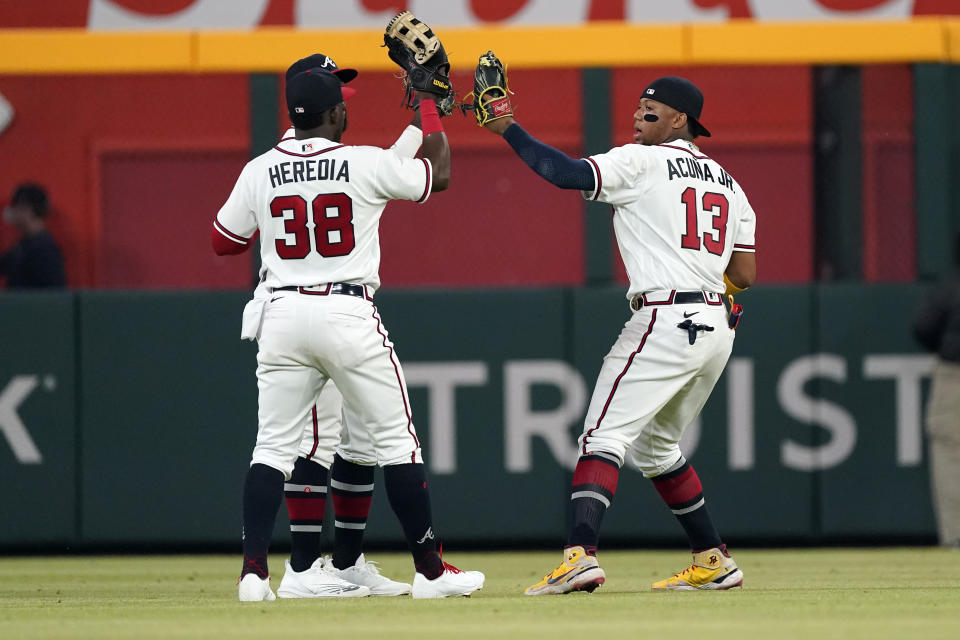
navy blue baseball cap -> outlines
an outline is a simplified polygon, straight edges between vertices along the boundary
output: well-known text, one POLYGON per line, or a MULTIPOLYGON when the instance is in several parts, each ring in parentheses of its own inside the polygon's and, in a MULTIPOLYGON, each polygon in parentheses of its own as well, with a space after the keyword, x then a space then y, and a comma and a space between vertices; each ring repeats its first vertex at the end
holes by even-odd
POLYGON ((339 68, 335 62, 327 55, 320 53, 316 53, 309 56, 302 58, 291 65, 286 72, 285 77, 288 82, 292 76, 312 68, 319 68, 330 72, 335 75, 345 84, 358 77, 358 71, 351 68, 339 68))
POLYGON ((328 110, 355 95, 356 90, 344 86, 341 80, 331 72, 318 68, 311 68, 294 75, 287 80, 285 92, 289 115, 293 118, 301 116, 318 114, 328 110))
POLYGON ((29 207, 32 210, 41 218, 45 217, 49 208, 49 200, 45 189, 40 185, 33 183, 22 183, 16 187, 11 198, 10 206, 16 206, 20 205, 29 207))
POLYGON ((702 92, 692 82, 685 78, 673 76, 666 76, 654 80, 643 92, 641 97, 657 101, 667 105, 687 115, 691 126, 691 132, 695 135, 710 137, 710 133, 699 121, 701 114, 704 100, 702 92))

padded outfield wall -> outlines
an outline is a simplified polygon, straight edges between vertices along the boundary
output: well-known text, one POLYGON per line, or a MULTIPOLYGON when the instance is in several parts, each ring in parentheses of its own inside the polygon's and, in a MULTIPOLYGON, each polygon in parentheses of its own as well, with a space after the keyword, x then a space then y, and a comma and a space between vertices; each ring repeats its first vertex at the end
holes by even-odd
MULTIPOLYGON (((256 429, 255 345, 239 341, 239 318, 247 294, 231 292, 149 293, 92 292, 0 296, 0 332, 6 337, 0 379, 0 546, 54 549, 85 547, 237 545, 240 537, 240 490, 256 429)), ((727 540, 788 543, 852 540, 876 543, 934 539, 922 427, 922 401, 933 359, 917 352, 909 334, 909 316, 922 291, 915 285, 760 287, 741 296, 747 311, 727 370, 683 446, 704 481, 712 511, 727 540)), ((628 312, 621 288, 555 290, 384 292, 377 301, 405 369, 416 423, 430 472, 438 530, 449 544, 553 544, 561 542, 578 436, 594 379, 628 312)), ((622 473, 617 498, 605 521, 604 540, 638 545, 682 542, 679 529, 647 481, 633 470, 622 473)), ((367 538, 375 544, 401 544, 401 533, 380 489, 376 494, 367 538)), ((281 508, 276 540, 286 540, 285 514, 281 508)))

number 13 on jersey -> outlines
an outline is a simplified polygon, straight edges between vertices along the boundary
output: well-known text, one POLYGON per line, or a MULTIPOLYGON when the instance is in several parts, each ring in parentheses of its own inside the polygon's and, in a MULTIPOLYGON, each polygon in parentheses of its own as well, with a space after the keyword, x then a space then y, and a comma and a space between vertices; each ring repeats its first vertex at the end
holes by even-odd
POLYGON ((686 222, 686 231, 681 237, 681 246, 686 249, 699 250, 702 246, 709 252, 716 255, 722 255, 725 245, 729 205, 727 197, 723 193, 705 192, 699 199, 695 187, 689 187, 681 194, 681 202, 685 206, 686 222), (705 230, 701 235, 699 229, 698 213, 702 207, 703 212, 712 212, 712 230, 705 230))

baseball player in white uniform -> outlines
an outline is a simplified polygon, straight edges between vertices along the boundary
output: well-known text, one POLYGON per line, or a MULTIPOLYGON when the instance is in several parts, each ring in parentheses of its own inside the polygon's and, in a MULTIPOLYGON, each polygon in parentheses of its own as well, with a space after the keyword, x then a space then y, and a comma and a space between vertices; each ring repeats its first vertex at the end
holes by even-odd
MULTIPOLYGON (((290 519, 291 555, 285 575, 288 579, 277 592, 282 597, 339 597, 342 592, 332 589, 316 593, 295 580, 297 575, 316 564, 334 577, 368 587, 372 596, 395 596, 409 594, 412 585, 391 580, 380 574, 376 563, 367 561, 361 549, 375 483, 374 472, 377 460, 372 443, 364 429, 355 429, 352 435, 342 428, 343 398, 332 379, 325 384, 308 416, 297 460, 290 478, 284 485, 284 495, 290 519), (331 497, 334 505, 334 547, 331 559, 321 557, 321 536, 327 497, 331 497)), ((328 55, 317 53, 296 61, 286 70, 285 79, 312 68, 328 69, 346 85, 359 75, 355 69, 341 68, 328 55)), ((263 307, 272 294, 264 281, 265 270, 248 306, 242 337, 254 341, 259 331, 263 307)), ((421 144, 420 115, 418 110, 411 124, 405 129, 390 149, 401 156, 413 159, 421 144)), ((292 127, 282 135, 281 141, 296 138, 292 127)))
MULTIPOLYGON (((700 481, 678 446, 683 432, 700 412, 731 355, 739 304, 728 313, 722 296, 743 290, 755 282, 755 214, 740 186, 722 166, 699 150, 693 138, 711 135, 699 121, 704 98, 694 83, 679 77, 662 77, 651 83, 643 92, 634 116, 634 142, 585 159, 574 159, 538 141, 514 122, 510 112, 483 125, 502 136, 532 169, 556 186, 581 190, 585 198, 612 204, 615 235, 629 279, 628 298, 632 314, 603 363, 579 440, 580 454, 571 487, 572 516, 562 565, 525 591, 527 595, 559 594, 577 590, 593 591, 606 580, 596 556, 602 516, 614 498, 620 467, 630 460, 652 483, 686 532, 694 555, 691 568, 652 585, 653 590, 726 589, 741 585, 743 576, 721 540, 706 507, 700 481)), ((499 102, 497 112, 512 111, 499 102)))
MULTIPOLYGON (((333 380, 343 396, 345 429, 366 433, 384 477, 391 506, 401 522, 417 567, 411 591, 415 599, 466 595, 482 587, 484 578, 481 572, 461 571, 443 561, 438 552, 421 452, 411 415, 403 372, 372 298, 379 285, 379 219, 389 199, 427 200, 431 192, 445 189, 449 182, 449 148, 431 94, 419 95, 423 143, 421 159, 405 158, 390 150, 340 144, 347 122, 345 101, 355 93, 328 70, 313 67, 288 79, 285 98, 296 135, 248 163, 214 222, 213 245, 219 255, 244 251, 259 230, 265 286, 270 288, 258 334, 259 431, 244 489, 244 557, 239 588, 240 601, 273 600, 266 555, 285 480, 291 477, 303 436, 303 428, 326 381, 333 380)), ((312 593, 337 590, 342 597, 369 595, 369 587, 334 581, 318 562, 289 579, 312 593)), ((326 433, 319 442, 335 440, 326 433)))

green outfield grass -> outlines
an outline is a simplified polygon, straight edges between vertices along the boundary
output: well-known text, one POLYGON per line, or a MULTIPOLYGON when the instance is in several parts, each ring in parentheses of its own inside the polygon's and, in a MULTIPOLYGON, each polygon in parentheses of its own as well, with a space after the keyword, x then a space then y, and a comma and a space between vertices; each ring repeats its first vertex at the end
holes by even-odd
MULTIPOLYGON (((235 590, 240 558, 229 556, 0 557, 0 636, 3 640, 53 638, 294 638, 467 639, 557 638, 567 640, 646 637, 658 639, 774 638, 778 640, 832 638, 887 638, 960 639, 960 553, 934 548, 737 550, 735 557, 745 574, 744 588, 723 592, 651 593, 650 582, 682 570, 690 557, 679 551, 608 551, 599 556, 608 582, 593 594, 524 598, 522 589, 555 567, 561 552, 448 553, 446 559, 462 567, 486 572, 486 587, 474 597, 417 602, 407 597, 346 600, 279 600, 269 603, 239 604, 235 590)), ((389 577, 412 579, 412 564, 406 554, 371 554, 389 577)), ((274 590, 282 577, 283 555, 271 556, 274 590)))

